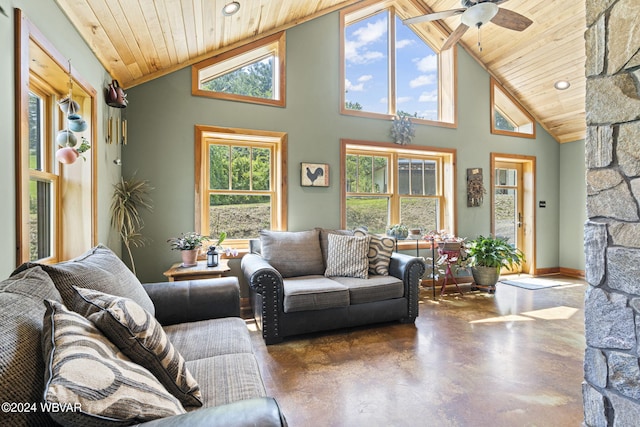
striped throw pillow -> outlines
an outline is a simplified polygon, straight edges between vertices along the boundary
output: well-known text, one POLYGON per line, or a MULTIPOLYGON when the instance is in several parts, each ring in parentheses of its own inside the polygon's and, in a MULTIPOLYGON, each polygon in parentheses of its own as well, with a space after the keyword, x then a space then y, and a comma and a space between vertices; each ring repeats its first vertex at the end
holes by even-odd
POLYGON ((162 327, 153 316, 133 300, 103 293, 99 291, 75 287, 77 295, 74 299, 74 306, 84 316, 91 321, 128 357, 134 362, 146 368, 165 386, 167 390, 181 401, 184 406, 202 406, 202 399, 199 385, 187 368, 183 357, 171 343, 162 327))
POLYGON ((351 236, 332 234, 328 234, 328 244, 327 267, 325 271, 325 276, 330 277, 338 276, 347 277, 368 278, 368 273, 369 263, 367 255, 369 248, 370 236, 351 236))
POLYGON ((70 426, 101 426, 128 425, 185 413, 184 409, 178 400, 168 392, 148 370, 132 362, 89 321, 77 313, 70 311, 63 304, 50 300, 44 300, 46 308, 43 324, 42 340, 43 354, 46 366, 45 371, 44 403, 53 409, 48 413, 57 423, 70 426))
POLYGON ((371 239, 370 241, 368 254, 369 264, 369 273, 373 274, 386 276, 389 275, 389 266, 391 258, 395 245, 394 239, 384 236, 369 234, 365 231, 359 229, 354 231, 354 235, 359 236, 364 236, 369 235, 371 239))

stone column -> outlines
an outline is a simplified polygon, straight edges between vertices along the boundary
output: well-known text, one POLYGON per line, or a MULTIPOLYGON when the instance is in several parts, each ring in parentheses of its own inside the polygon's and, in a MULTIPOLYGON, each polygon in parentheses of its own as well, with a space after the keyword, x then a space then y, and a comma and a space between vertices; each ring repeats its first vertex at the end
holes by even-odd
POLYGON ((627 426, 640 424, 640 151, 640 0, 586 0, 586 74, 587 78, 586 101, 587 137, 586 141, 587 191, 587 222, 585 227, 586 277, 589 284, 585 300, 585 327, 587 348, 585 352, 583 392, 585 426, 627 426))

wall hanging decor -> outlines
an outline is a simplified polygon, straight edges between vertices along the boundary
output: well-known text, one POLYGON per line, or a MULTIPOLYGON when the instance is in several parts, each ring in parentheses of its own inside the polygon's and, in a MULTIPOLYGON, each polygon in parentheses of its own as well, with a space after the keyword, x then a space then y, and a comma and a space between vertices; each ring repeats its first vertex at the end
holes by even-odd
POLYGON ((482 205, 484 194, 486 194, 486 190, 483 184, 483 173, 482 168, 468 168, 467 171, 467 207, 478 207, 482 205))
POLYGON ((409 116, 394 116, 392 123, 390 134, 396 144, 405 145, 410 143, 415 135, 415 131, 413 123, 409 116))
POLYGON ((302 162, 301 165, 301 186, 329 187, 329 164, 313 163, 306 163, 302 162))
POLYGON ((127 96, 123 89, 120 86, 117 80, 114 79, 107 87, 105 93, 105 100, 108 105, 115 108, 126 108, 128 104, 127 96))

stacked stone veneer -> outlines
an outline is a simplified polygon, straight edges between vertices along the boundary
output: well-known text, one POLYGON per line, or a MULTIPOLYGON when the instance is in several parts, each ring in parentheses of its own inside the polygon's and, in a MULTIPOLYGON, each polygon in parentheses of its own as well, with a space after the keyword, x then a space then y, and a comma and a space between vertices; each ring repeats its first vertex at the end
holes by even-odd
POLYGON ((588 221, 585 227, 586 276, 589 285, 585 301, 585 324, 587 349, 585 353, 583 393, 585 425, 590 426, 640 426, 640 0, 586 0, 586 73, 587 77, 586 102, 587 135, 586 144, 587 188, 587 211, 588 221))

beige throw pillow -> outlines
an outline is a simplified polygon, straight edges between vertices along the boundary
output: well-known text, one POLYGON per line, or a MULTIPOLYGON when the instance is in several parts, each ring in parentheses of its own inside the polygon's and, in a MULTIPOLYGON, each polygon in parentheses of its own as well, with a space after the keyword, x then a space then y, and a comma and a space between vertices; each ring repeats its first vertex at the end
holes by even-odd
POLYGON ((370 236, 348 236, 342 235, 328 234, 328 248, 327 267, 324 275, 328 277, 338 276, 347 277, 368 278, 368 273, 369 263, 367 255, 369 248, 370 236))
POLYGON ((371 239, 370 241, 368 253, 369 265, 369 273, 373 274, 386 276, 389 275, 389 266, 392 254, 395 247, 395 240, 389 237, 371 234, 369 234, 363 230, 355 230, 354 233, 357 236, 364 236, 369 235, 371 239))

